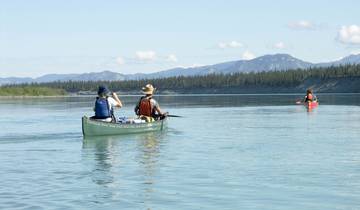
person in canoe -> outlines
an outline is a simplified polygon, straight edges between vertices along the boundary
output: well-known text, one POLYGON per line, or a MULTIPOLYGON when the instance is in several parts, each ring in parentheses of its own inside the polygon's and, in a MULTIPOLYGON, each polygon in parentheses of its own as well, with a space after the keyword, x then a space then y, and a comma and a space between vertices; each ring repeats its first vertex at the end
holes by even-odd
POLYGON ((306 96, 304 97, 304 101, 305 103, 312 102, 317 102, 317 98, 313 93, 312 89, 308 89, 306 92, 306 96))
POLYGON ((303 100, 300 99, 299 101, 296 101, 296 104, 300 104, 307 103, 317 102, 318 100, 317 98, 313 93, 312 89, 307 89, 306 94, 303 100))
POLYGON ((116 122, 116 119, 114 115, 114 108, 116 107, 120 108, 122 107, 122 103, 115 92, 110 93, 112 92, 105 86, 99 86, 98 91, 98 97, 96 98, 94 110, 96 115, 91 118, 94 119, 107 122, 116 122))
POLYGON ((161 111, 159 104, 153 97, 153 95, 156 89, 151 84, 147 84, 146 86, 142 88, 142 93, 146 96, 142 96, 137 104, 135 108, 135 112, 139 117, 140 118, 146 120, 146 122, 151 122, 155 120, 160 120, 165 118, 166 117, 166 113, 161 111))

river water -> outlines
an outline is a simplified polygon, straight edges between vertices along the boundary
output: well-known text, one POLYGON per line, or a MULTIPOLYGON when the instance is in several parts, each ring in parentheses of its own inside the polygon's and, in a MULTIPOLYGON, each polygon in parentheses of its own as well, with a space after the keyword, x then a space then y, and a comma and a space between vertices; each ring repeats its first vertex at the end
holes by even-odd
MULTIPOLYGON (((308 111, 304 106, 294 104, 299 95, 216 95, 158 96, 157 99, 164 110, 184 117, 169 119, 167 130, 163 132, 134 135, 83 138, 81 131, 81 116, 92 115, 93 97, 85 97, 18 99, 0 98, 0 209, 187 209, 252 209, 301 210, 360 209, 360 94, 338 95, 318 95, 321 103, 319 107, 308 111)), ((117 116, 132 116, 134 105, 139 97, 131 96, 122 96, 124 108, 116 111, 117 116)))

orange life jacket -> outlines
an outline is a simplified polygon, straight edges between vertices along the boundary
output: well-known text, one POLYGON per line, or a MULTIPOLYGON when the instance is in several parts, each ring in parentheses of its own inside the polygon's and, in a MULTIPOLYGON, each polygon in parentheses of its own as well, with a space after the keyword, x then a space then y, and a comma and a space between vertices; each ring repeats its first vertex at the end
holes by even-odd
POLYGON ((314 98, 313 94, 307 94, 305 98, 305 102, 309 102, 308 101, 312 102, 314 99, 314 98))
POLYGON ((152 115, 152 108, 150 98, 145 98, 141 99, 141 100, 139 104, 139 115, 141 115, 151 117, 152 115))

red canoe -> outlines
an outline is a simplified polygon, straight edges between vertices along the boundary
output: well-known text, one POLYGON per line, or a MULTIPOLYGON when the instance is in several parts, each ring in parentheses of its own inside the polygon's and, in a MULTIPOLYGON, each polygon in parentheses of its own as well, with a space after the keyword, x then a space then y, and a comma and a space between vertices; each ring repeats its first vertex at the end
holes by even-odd
POLYGON ((312 101, 314 102, 305 102, 304 105, 308 108, 314 108, 318 106, 318 102, 316 101, 312 101))

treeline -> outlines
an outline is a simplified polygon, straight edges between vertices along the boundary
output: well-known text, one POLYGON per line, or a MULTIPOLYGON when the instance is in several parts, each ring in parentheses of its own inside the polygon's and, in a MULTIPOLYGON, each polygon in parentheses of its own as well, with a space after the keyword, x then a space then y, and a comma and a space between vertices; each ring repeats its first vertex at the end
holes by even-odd
POLYGON ((48 96, 63 95, 67 94, 65 90, 64 89, 45 87, 41 87, 30 85, 23 85, 19 86, 14 86, 0 87, 0 96, 48 96))
POLYGON ((335 78, 360 78, 360 65, 345 65, 341 66, 322 67, 306 69, 308 70, 301 69, 282 71, 258 72, 223 74, 212 74, 200 76, 192 76, 188 77, 182 76, 166 78, 150 79, 123 81, 76 81, 60 82, 40 83, 6 86, 9 87, 46 87, 54 89, 62 89, 71 93, 76 93, 82 91, 96 91, 99 85, 106 84, 112 91, 129 92, 139 92, 141 88, 147 83, 151 83, 161 91, 188 92, 206 89, 208 90, 215 89, 225 90, 230 89, 235 90, 241 88, 257 87, 276 88, 292 88, 303 84, 306 80, 313 79, 320 81, 335 78))

